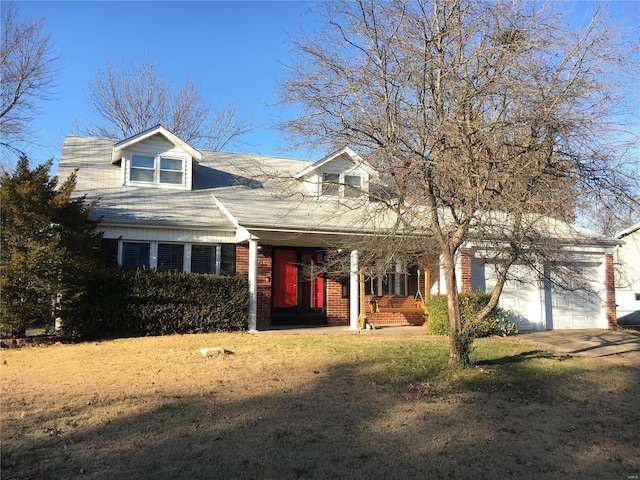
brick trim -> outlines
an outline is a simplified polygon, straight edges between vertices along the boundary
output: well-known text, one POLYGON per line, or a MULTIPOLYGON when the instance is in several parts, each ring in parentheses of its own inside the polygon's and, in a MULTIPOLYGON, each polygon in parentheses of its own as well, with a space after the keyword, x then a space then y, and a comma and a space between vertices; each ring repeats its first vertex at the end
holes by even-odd
POLYGON ((616 298, 615 296, 615 279, 614 260, 612 254, 605 254, 605 279, 606 301, 606 305, 607 327, 610 329, 617 329, 617 324, 616 298))
POLYGON ((472 250, 468 248, 461 248, 459 252, 460 252, 460 256, 461 278, 460 283, 462 292, 468 293, 472 292, 472 250))

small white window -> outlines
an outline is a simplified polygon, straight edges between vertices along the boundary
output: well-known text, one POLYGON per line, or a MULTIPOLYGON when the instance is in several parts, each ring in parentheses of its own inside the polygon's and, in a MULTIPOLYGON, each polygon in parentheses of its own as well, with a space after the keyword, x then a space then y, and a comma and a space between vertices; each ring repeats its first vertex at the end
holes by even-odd
POLYGON ((352 175, 344 175, 344 197, 358 197, 362 195, 362 180, 360 176, 352 175))
POLYGON ((132 155, 131 166, 131 181, 153 182, 155 174, 155 158, 146 156, 136 155, 132 155))
POLYGON ((340 190, 339 180, 340 175, 335 173, 323 173, 323 177, 322 190, 323 195, 339 196, 340 190))
POLYGON ((160 183, 177 184, 183 184, 183 160, 160 157, 160 176, 159 181, 160 183))
POLYGON ((338 196, 344 198, 352 198, 361 196, 363 192, 362 176, 358 175, 333 173, 323 173, 322 180, 322 195, 331 196, 338 196))
POLYGON ((152 156, 133 154, 131 157, 130 181, 135 182, 170 185, 183 185, 185 177, 185 163, 183 159, 160 156, 152 156))

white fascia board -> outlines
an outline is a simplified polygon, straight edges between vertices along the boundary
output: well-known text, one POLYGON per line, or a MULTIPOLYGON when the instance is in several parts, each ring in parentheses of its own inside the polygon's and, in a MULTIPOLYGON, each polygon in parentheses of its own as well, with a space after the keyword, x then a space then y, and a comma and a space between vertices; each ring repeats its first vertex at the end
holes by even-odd
POLYGON ((616 238, 620 239, 635 232, 640 229, 640 223, 637 224, 632 226, 620 232, 615 235, 616 238))
POLYGON ((326 156, 310 165, 294 176, 293 178, 299 179, 303 178, 317 169, 330 162, 342 155, 346 153, 353 160, 360 165, 365 164, 364 160, 353 150, 349 147, 343 147, 343 148, 326 156))
POLYGON ((244 227, 240 225, 238 221, 224 205, 212 194, 212 196, 217 206, 224 215, 233 223, 236 228, 235 241, 237 243, 241 243, 253 239, 255 239, 249 231, 249 230, 244 227))
POLYGON ((135 144, 153 136, 160 133, 163 136, 169 141, 189 154, 197 164, 202 158, 202 153, 197 150, 185 142, 161 125, 158 125, 147 130, 115 144, 113 148, 112 159, 112 163, 116 163, 120 161, 124 150, 135 144))

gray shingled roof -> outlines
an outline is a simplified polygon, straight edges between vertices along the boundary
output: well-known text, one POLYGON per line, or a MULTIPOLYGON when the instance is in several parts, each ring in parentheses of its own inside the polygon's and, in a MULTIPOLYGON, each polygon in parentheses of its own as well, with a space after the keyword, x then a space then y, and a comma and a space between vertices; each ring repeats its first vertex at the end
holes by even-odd
MULTIPOLYGON (((110 163, 115 140, 69 136, 65 140, 57 175, 64 179, 78 167, 77 195, 86 195, 89 200, 100 197, 93 215, 103 216, 105 223, 120 223, 143 222, 150 224, 230 229, 236 226, 217 206, 215 198, 221 202, 238 224, 248 229, 295 231, 359 232, 376 230, 369 216, 375 207, 360 200, 345 203, 324 199, 318 200, 303 194, 302 183, 291 178, 314 162, 243 154, 204 151, 200 164, 193 171, 193 190, 187 191, 121 185, 121 167, 110 163)), ((378 217, 375 223, 379 226, 393 220, 378 217)))
MULTIPOLYGON (((111 163, 114 140, 70 136, 66 138, 58 170, 58 177, 65 178, 75 169, 79 168, 76 194, 87 195, 87 199, 101 198, 94 211, 95 216, 103 216, 105 223, 143 223, 150 225, 232 230, 238 225, 260 236, 260 232, 326 233, 355 234, 383 233, 396 224, 396 216, 383 208, 381 204, 363 199, 338 201, 325 198, 315 198, 305 193, 302 181, 292 178, 314 162, 244 154, 202 151, 201 163, 194 168, 192 191, 121 185, 121 167, 111 163), (216 200, 222 205, 223 210, 219 209, 216 200)), ((542 229, 558 239, 580 237, 589 242, 615 244, 615 239, 547 218, 540 222, 542 229)), ((491 217, 505 218, 494 212, 491 217)))
POLYGON ((103 216, 106 223, 126 223, 145 222, 162 225, 180 225, 184 227, 200 227, 230 229, 234 227, 219 210, 211 195, 211 188, 207 188, 200 181, 194 191, 173 190, 121 185, 121 166, 111 164, 112 147, 116 142, 112 140, 69 136, 65 140, 57 174, 61 178, 65 178, 78 167, 76 194, 85 195, 91 200, 99 197, 99 201, 93 212, 97 216, 103 216))

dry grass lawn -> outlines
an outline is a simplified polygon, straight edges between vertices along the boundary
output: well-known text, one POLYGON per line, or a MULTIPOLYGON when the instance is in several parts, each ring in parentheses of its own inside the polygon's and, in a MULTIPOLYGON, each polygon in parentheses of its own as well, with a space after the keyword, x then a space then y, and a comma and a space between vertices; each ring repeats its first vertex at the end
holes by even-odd
POLYGON ((111 340, 102 342, 2 350, 2 478, 189 479, 409 479, 440 478, 631 479, 640 475, 639 371, 584 359, 555 356, 520 344, 518 340, 494 338, 477 341, 474 356, 478 366, 464 370, 447 368, 446 340, 437 337, 411 338, 360 336, 294 336, 235 334, 211 334, 111 340), (200 347, 223 347, 233 353, 211 357, 199 355, 200 347))

